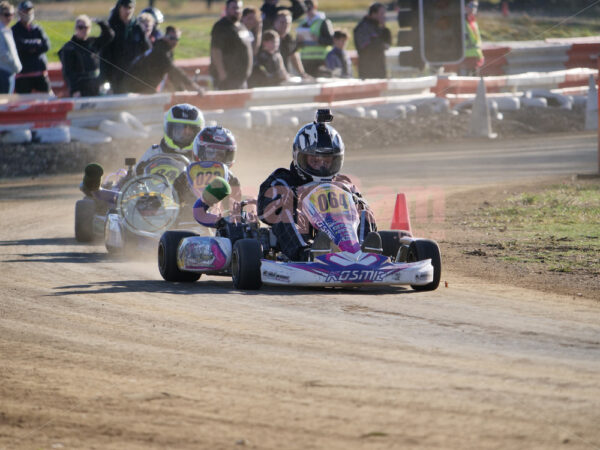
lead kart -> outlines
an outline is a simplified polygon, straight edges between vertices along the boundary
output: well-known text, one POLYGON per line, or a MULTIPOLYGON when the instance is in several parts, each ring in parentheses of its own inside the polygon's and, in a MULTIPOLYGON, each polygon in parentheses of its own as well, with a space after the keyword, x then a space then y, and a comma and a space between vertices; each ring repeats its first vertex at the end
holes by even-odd
POLYGON ((211 231, 193 221, 191 205, 213 175, 227 177, 228 168, 220 162, 198 162, 190 164, 186 157, 179 155, 158 155, 146 164, 142 175, 135 175, 132 168, 136 161, 132 158, 125 159, 129 170, 121 170, 109 175, 99 190, 86 193, 86 197, 75 204, 75 233, 77 241, 88 242, 103 238, 108 253, 121 253, 127 250, 154 250, 161 235, 165 230, 187 228, 193 227, 199 234, 206 234, 211 231), (182 208, 183 196, 190 197, 186 200, 190 208, 182 208), (175 183, 182 180, 183 186, 176 187, 175 183))
POLYGON ((303 190, 305 194, 299 202, 301 211, 314 231, 324 233, 330 240, 329 248, 311 251, 312 255, 309 261, 290 261, 281 254, 275 237, 269 228, 260 227, 257 222, 246 221, 242 213, 240 222, 220 220, 215 237, 201 237, 189 232, 166 231, 160 239, 158 253, 158 266, 161 274, 166 281, 195 281, 204 273, 231 273, 234 287, 242 290, 259 289, 262 284, 292 286, 322 286, 409 285, 417 291, 435 290, 439 284, 441 273, 441 258, 438 244, 431 240, 414 238, 409 232, 395 231, 381 231, 382 249, 367 249, 359 239, 357 231, 362 218, 356 207, 352 193, 335 183, 308 184, 303 190))

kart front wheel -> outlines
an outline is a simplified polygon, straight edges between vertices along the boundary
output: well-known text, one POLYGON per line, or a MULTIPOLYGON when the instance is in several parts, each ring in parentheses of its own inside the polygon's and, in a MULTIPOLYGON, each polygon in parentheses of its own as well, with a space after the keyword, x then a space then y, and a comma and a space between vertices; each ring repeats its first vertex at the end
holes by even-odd
POLYGON ((421 291, 431 291, 437 289, 440 281, 441 273, 441 254, 437 243, 431 240, 421 239, 411 242, 409 248, 407 262, 415 262, 430 259, 434 270, 433 281, 425 285, 410 285, 414 290, 421 291))
POLYGON ((164 280, 171 282, 195 282, 201 277, 200 273, 181 271, 177 264, 177 255, 179 245, 182 239, 189 237, 196 236, 196 233, 185 231, 165 231, 160 239, 158 249, 158 264, 160 273, 164 280))
POLYGON ((262 284, 261 275, 261 267, 262 249, 260 243, 253 239, 242 239, 235 242, 233 247, 231 268, 233 284, 236 289, 247 290, 255 290, 260 288, 262 284))
POLYGON ((77 242, 91 242, 94 240, 93 223, 95 212, 95 202, 90 198, 83 198, 85 199, 78 200, 75 205, 75 238, 77 242))

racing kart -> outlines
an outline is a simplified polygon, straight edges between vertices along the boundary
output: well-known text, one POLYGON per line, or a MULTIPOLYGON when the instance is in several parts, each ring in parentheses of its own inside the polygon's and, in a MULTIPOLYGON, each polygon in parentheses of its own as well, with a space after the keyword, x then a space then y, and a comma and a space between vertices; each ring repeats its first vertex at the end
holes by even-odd
POLYGON ((191 197, 186 204, 192 203, 213 176, 228 176, 227 166, 218 162, 196 162, 192 164, 182 155, 157 155, 146 164, 141 175, 134 175, 135 158, 126 158, 127 170, 122 169, 108 176, 99 191, 85 192, 85 197, 75 203, 75 237, 78 242, 90 242, 102 238, 108 253, 121 253, 127 250, 154 250, 157 242, 163 232, 168 229, 193 227, 199 234, 207 234, 207 229, 193 221, 191 208, 182 208, 182 196, 174 184, 181 174, 185 172, 187 184, 185 192, 191 197))
POLYGON ((374 250, 365 248, 358 236, 357 230, 362 218, 357 209, 352 193, 332 182, 308 184, 299 203, 302 215, 309 221, 313 233, 320 232, 326 234, 330 241, 329 249, 313 250, 308 261, 291 261, 281 253, 275 236, 269 227, 261 227, 257 221, 249 220, 242 207, 242 214, 235 220, 222 219, 218 222, 215 236, 201 237, 190 231, 166 231, 160 238, 158 250, 158 264, 161 275, 166 281, 192 282, 198 280, 202 274, 230 274, 235 288, 244 290, 259 289, 262 285, 311 286, 409 285, 417 291, 435 290, 439 284, 441 273, 441 258, 438 245, 432 240, 414 238, 408 231, 381 231, 382 248, 374 250))

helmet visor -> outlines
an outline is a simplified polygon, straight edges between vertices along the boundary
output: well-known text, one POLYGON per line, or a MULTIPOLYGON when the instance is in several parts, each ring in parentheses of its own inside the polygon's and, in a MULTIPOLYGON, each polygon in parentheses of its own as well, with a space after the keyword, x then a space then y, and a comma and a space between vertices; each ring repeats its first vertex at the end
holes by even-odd
POLYGON ((235 149, 230 146, 214 144, 211 144, 204 147, 204 159, 208 161, 217 161, 229 165, 233 163, 235 155, 235 149))
POLYGON ((304 172, 312 176, 321 177, 330 177, 336 175, 341 169, 343 162, 343 154, 326 154, 304 153, 299 153, 297 157, 297 164, 304 172))
POLYGON ((200 126, 194 124, 186 123, 169 122, 167 126, 167 134, 171 139, 175 145, 176 145, 180 148, 184 148, 191 145, 195 137, 200 130, 200 126))

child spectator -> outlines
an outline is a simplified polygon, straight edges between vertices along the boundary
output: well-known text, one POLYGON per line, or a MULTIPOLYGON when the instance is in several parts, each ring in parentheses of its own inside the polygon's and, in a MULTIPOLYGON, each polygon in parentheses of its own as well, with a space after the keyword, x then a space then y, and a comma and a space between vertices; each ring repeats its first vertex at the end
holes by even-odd
POLYGON ((147 12, 143 12, 138 16, 137 21, 143 30, 146 38, 149 42, 153 43, 155 41, 151 37, 153 31, 155 26, 155 18, 151 13, 147 12))
POLYGON ((280 85, 284 81, 288 79, 288 74, 285 68, 282 57, 279 51, 280 38, 278 33, 273 30, 268 30, 263 33, 261 47, 255 59, 252 74, 249 80, 249 87, 272 86, 280 85))
POLYGON ((345 49, 348 39, 348 34, 344 31, 340 30, 336 30, 333 35, 333 42, 334 48, 326 55, 326 67, 330 70, 333 77, 350 78, 352 77, 352 67, 350 59, 345 49))

